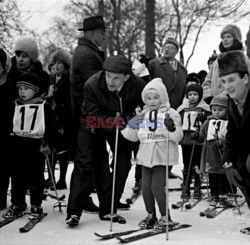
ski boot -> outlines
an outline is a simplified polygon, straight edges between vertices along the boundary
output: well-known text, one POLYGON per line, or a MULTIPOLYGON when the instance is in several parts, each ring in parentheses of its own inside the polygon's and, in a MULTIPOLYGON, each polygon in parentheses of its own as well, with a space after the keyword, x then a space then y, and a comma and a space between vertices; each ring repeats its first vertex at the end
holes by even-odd
POLYGON ((202 193, 200 187, 201 186, 195 186, 193 196, 194 199, 201 199, 202 197, 202 193))
POLYGON ((26 204, 20 206, 12 205, 10 206, 7 212, 2 215, 3 218, 8 219, 15 219, 19 217, 22 217, 23 216, 23 212, 26 210, 27 206, 26 204))
POLYGON ((148 216, 146 218, 139 222, 138 226, 142 229, 150 229, 154 228, 154 227, 157 223, 157 218, 155 213, 151 214, 148 214, 148 216))
POLYGON ((32 205, 31 209, 31 213, 29 217, 30 220, 35 220, 39 218, 43 215, 43 210, 41 206, 39 205, 40 206, 34 205, 32 205))

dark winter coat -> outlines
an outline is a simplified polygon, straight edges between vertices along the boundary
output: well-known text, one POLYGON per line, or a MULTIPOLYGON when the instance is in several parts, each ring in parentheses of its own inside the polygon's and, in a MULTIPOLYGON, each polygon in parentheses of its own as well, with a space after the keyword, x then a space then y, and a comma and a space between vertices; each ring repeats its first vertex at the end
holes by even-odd
POLYGON ((211 173, 225 173, 223 166, 222 155, 225 141, 224 137, 219 139, 215 138, 210 140, 207 140, 208 132, 208 128, 210 120, 213 119, 212 116, 207 120, 205 121, 201 128, 199 141, 202 142, 204 141, 203 150, 202 148, 201 167, 201 171, 207 170, 206 171, 206 172, 211 173))
POLYGON ((70 87, 70 73, 69 69, 64 71, 62 75, 60 80, 55 84, 55 89, 54 96, 55 104, 55 108, 54 110, 57 123, 57 126, 60 133, 59 132, 59 137, 56 143, 57 152, 58 151, 67 149, 71 149, 72 145, 72 136, 73 122, 71 106, 70 87))
POLYGON ((250 157, 250 149, 249 145, 250 133, 250 89, 249 89, 242 116, 240 116, 236 105, 233 99, 229 98, 228 103, 228 125, 227 129, 228 131, 226 137, 226 142, 223 157, 223 162, 232 162, 235 168, 237 168, 243 178, 246 185, 248 189, 248 194, 250 197, 250 174, 247 170, 246 165, 247 158, 250 157))
POLYGON ((150 81, 154 78, 160 77, 165 85, 166 86, 169 97, 171 108, 176 109, 181 105, 184 96, 186 85, 187 71, 183 64, 178 61, 177 60, 178 63, 177 72, 174 72, 171 66, 167 60, 166 61, 165 57, 160 57, 162 58, 157 58, 149 61, 148 68, 150 75, 150 81))
POLYGON ((78 39, 78 45, 75 50, 72 58, 72 62, 70 74, 71 90, 71 94, 72 112, 75 120, 80 120, 80 113, 83 100, 83 88, 85 83, 89 78, 91 76, 97 72, 102 70, 103 65, 104 61, 104 52, 100 51, 96 44, 90 40, 84 37, 78 39))
MULTIPOLYGON (((40 91, 39 93, 40 95, 48 92, 50 84, 50 79, 48 73, 44 70, 42 65, 40 61, 37 61, 33 63, 29 71, 30 72, 35 73, 38 77, 40 81, 41 85, 40 86, 40 91)), ((15 56, 11 58, 12 62, 12 65, 9 73, 9 77, 13 83, 15 89, 14 94, 15 92, 15 97, 16 99, 18 95, 17 93, 16 84, 19 76, 23 74, 20 70, 17 69, 17 65, 16 58, 15 56)))
MULTIPOLYGON (((105 76, 105 72, 101 71, 92 76, 86 83, 84 87, 84 101, 82 111, 82 115, 84 120, 85 126, 87 122, 86 118, 89 116, 95 116, 99 118, 106 123, 106 118, 114 118, 117 112, 119 112, 126 122, 130 117, 134 115, 135 108, 139 105, 142 109, 143 104, 141 96, 141 93, 146 83, 140 78, 136 76, 131 72, 130 77, 124 84, 122 90, 118 93, 109 91, 106 84, 105 76)), ((107 132, 115 132, 115 127, 101 129, 107 132)))

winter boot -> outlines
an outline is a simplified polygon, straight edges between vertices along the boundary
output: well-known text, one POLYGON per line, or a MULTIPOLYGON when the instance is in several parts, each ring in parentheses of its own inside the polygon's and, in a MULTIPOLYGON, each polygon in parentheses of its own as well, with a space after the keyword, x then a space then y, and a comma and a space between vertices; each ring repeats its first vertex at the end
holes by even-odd
POLYGON ((30 220, 35 220, 42 216, 43 214, 43 210, 41 206, 39 205, 40 206, 34 205, 32 205, 31 209, 31 213, 29 217, 30 220))
POLYGON ((212 195, 211 198, 209 205, 212 206, 217 206, 218 202, 219 202, 219 198, 218 195, 212 195))
POLYGON ((148 214, 148 216, 146 218, 139 222, 138 226, 143 229, 152 229, 157 223, 157 218, 155 213, 151 214, 148 214))
POLYGON ((188 200, 190 199, 191 195, 189 188, 187 191, 182 190, 181 197, 181 199, 188 200))
POLYGON ((168 220, 166 214, 165 216, 161 216, 161 217, 158 222, 155 226, 155 228, 159 230, 159 229, 161 230, 166 228, 166 225, 170 226, 171 227, 172 227, 178 224, 177 222, 173 222, 171 218, 170 214, 168 214, 168 220))
POLYGON ((70 226, 75 226, 79 225, 80 216, 76 215, 68 215, 66 219, 66 224, 68 224, 70 226))
POLYGON ((201 199, 202 197, 202 193, 200 187, 201 186, 195 186, 193 196, 194 199, 201 199))
POLYGON ((12 205, 10 206, 7 212, 2 215, 3 218, 8 219, 14 219, 20 217, 24 216, 23 215, 23 213, 26 209, 27 205, 25 204, 20 206, 12 205))

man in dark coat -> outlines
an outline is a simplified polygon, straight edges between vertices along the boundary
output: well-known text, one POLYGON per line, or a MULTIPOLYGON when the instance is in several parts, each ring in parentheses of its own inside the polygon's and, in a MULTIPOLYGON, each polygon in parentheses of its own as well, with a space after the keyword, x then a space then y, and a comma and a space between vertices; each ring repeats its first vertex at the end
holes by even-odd
MULTIPOLYGON (((133 116, 135 109, 138 105, 142 108, 143 104, 141 97, 141 93, 145 84, 143 80, 133 74, 131 69, 132 65, 130 61, 121 55, 108 57, 104 64, 104 71, 101 71, 90 77, 84 86, 84 97, 80 127, 78 138, 78 145, 74 169, 71 178, 71 185, 67 211, 68 215, 66 223, 70 225, 78 225, 84 203, 91 191, 91 176, 94 171, 98 196, 100 203, 100 209, 99 216, 101 220, 110 220, 112 188, 112 183, 113 177, 110 171, 108 153, 105 145, 107 141, 114 156, 116 133, 116 120, 120 121, 119 128, 123 128, 129 119, 133 116), (116 119, 118 111, 120 114, 118 119, 116 119), (95 160, 92 156, 96 156, 95 160)), ((113 222, 123 223, 127 222, 124 218, 116 214, 117 207, 123 192, 127 177, 131 167, 131 143, 123 137, 119 130, 117 159, 115 192, 114 201, 114 211, 113 222)))
MULTIPOLYGON (((175 58, 177 54, 179 49, 179 45, 177 41, 172 38, 168 38, 165 45, 164 56, 150 60, 148 64, 148 68, 150 75, 150 80, 155 78, 160 77, 166 87, 169 97, 171 108, 176 109, 181 105, 184 97, 185 92, 187 75, 187 71, 183 64, 175 58)), ((171 172, 172 166, 169 166, 169 178, 175 178, 171 172)))
POLYGON ((103 64, 105 58, 104 53, 101 49, 102 44, 105 40, 105 24, 101 16, 93 16, 83 20, 83 27, 77 30, 84 32, 84 36, 78 39, 78 45, 73 53, 71 69, 70 73, 71 77, 71 90, 72 104, 73 114, 75 121, 78 132, 79 127, 81 108, 83 100, 83 89, 84 85, 88 78, 97 72, 102 70, 103 64))
MULTIPOLYGON (((71 67, 70 74, 70 83, 72 112, 73 116, 74 128, 74 144, 73 148, 77 148, 77 136, 79 128, 81 108, 83 101, 83 89, 84 85, 88 78, 97 72, 102 70, 103 64, 105 57, 102 47, 105 42, 105 31, 106 27, 102 16, 94 16, 83 19, 83 27, 77 30, 83 31, 84 35, 78 39, 78 45, 75 50, 73 54, 71 67)), ((99 211, 98 207, 94 204, 91 197, 89 197, 89 202, 85 204, 84 210, 93 213, 95 213, 99 211)), ((94 184, 94 178, 93 181, 94 184)))
MULTIPOLYGON (((223 160, 226 173, 229 181, 239 188, 245 197, 250 210, 250 148, 248 143, 250 136, 250 89, 249 69, 247 65, 246 60, 242 51, 230 51, 220 55, 218 58, 219 70, 219 75, 222 82, 229 97, 228 106, 228 124, 226 138, 226 142, 223 154, 223 160)), ((250 235, 250 227, 246 228, 241 231, 250 235)))

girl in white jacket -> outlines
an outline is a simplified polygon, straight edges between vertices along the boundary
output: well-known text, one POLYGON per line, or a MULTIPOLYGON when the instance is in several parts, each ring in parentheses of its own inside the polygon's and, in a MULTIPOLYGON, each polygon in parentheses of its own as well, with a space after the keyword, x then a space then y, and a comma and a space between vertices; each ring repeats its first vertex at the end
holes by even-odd
MULTIPOLYGON (((140 145, 137 157, 137 164, 142 165, 142 192, 145 205, 148 216, 139 223, 140 228, 152 229, 157 222, 155 204, 156 199, 161 217, 158 223, 163 226, 172 221, 170 215, 166 218, 166 195, 165 191, 166 181, 166 166, 178 164, 178 142, 182 139, 183 135, 180 116, 178 112, 170 107, 168 95, 166 88, 160 78, 156 78, 147 84, 142 92, 142 100, 144 101, 145 105, 142 112, 140 112, 136 117, 141 119, 138 128, 127 127, 121 131, 124 137, 132 141, 140 140, 140 145), (166 142, 167 138, 169 140, 168 149, 166 142), (166 137, 168 133, 170 137, 166 137)), ((130 127, 133 123, 129 123, 130 127)))

